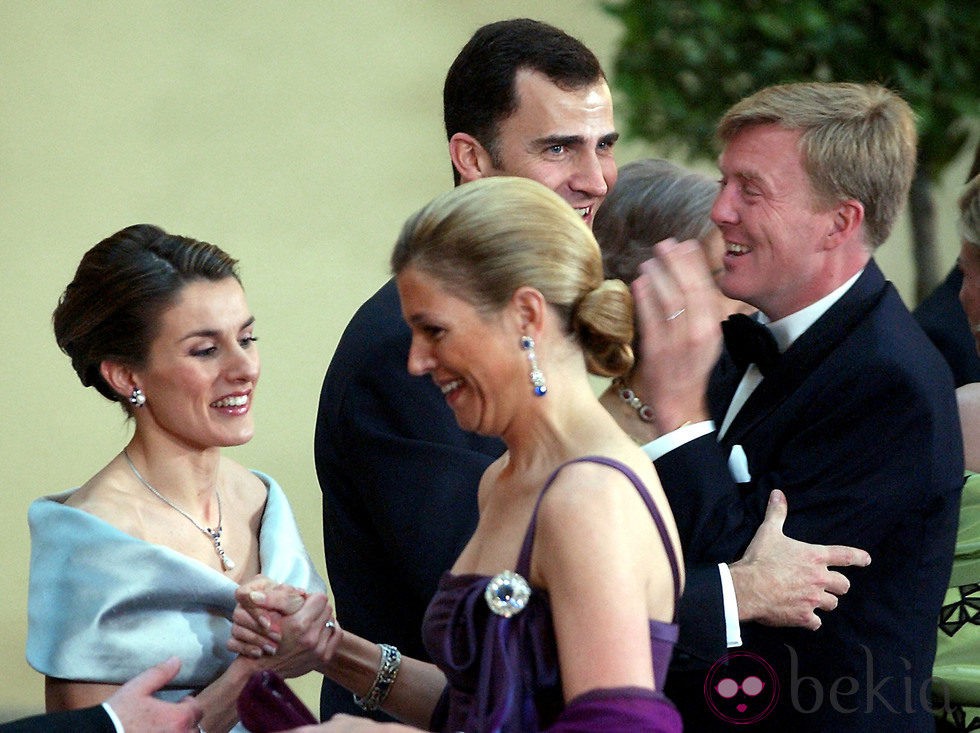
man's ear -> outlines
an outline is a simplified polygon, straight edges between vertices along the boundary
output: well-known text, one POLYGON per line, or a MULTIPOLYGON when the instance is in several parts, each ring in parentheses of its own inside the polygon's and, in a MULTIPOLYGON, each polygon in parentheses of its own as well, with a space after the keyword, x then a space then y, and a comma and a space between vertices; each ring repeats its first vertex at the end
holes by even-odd
POLYGON ((861 230, 864 220, 864 205, 856 199, 846 199, 833 206, 830 231, 828 233, 827 248, 831 249, 860 235, 861 230))
POLYGON ((463 183, 487 177, 493 174, 495 170, 490 155, 479 141, 468 133, 458 132, 449 139, 449 152, 452 163, 460 175, 461 182, 463 183))
POLYGON ((103 378, 113 390, 124 399, 128 399, 132 393, 134 389, 140 386, 133 370, 117 362, 108 360, 103 360, 100 365, 100 373, 103 378))

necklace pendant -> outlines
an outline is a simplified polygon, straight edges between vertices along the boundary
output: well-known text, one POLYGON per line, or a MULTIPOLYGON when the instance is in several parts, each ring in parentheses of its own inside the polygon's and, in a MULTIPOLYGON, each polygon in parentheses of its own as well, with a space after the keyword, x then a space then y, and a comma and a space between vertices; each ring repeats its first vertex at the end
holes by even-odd
POLYGON ((225 571, 231 571, 236 565, 234 561, 227 557, 220 542, 222 529, 220 525, 215 529, 207 528, 207 532, 210 536, 214 545, 215 550, 221 562, 222 566, 225 571))
POLYGON ((218 524, 214 529, 200 525, 193 517, 176 505, 151 485, 139 472, 129 456, 128 452, 124 448, 123 455, 136 478, 153 494, 189 521, 200 531, 210 539, 225 571, 231 570, 237 565, 227 557, 220 543, 222 531, 222 510, 220 494, 215 487, 215 495, 218 511, 218 524))

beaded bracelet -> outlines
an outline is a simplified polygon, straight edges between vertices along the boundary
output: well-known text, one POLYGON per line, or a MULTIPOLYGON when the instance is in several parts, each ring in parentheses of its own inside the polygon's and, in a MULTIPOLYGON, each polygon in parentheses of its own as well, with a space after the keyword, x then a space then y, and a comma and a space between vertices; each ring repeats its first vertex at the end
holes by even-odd
POLYGON ((381 708, 395 680, 401 664, 401 654, 396 647, 385 644, 380 644, 381 654, 381 660, 376 677, 368 693, 362 698, 355 694, 353 696, 354 702, 362 709, 370 712, 381 708))

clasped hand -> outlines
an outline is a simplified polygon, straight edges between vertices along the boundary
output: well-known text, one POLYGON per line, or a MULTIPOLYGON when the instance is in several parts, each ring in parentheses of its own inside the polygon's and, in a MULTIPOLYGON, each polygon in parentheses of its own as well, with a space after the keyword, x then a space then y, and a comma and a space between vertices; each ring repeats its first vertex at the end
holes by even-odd
POLYGON ((312 593, 284 584, 278 584, 260 575, 239 586, 236 592, 237 604, 232 616, 233 624, 227 647, 230 651, 262 662, 262 666, 273 669, 288 678, 304 674, 312 669, 322 670, 334 653, 340 640, 341 630, 334 618, 334 612, 325 594, 312 593))

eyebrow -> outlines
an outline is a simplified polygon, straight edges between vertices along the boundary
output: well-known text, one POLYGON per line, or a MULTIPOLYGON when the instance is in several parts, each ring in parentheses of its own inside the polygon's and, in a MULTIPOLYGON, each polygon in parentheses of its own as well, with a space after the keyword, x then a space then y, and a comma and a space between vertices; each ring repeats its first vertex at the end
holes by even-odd
MULTIPOLYGON (((764 183, 765 179, 760 172, 752 170, 735 170, 730 176, 745 182, 755 182, 764 183)), ((716 166, 721 174, 725 177, 725 174, 722 168, 722 157, 720 154, 716 160, 716 166)))
MULTIPOLYGON (((180 341, 183 341, 194 338, 214 338, 218 336, 219 332, 213 329, 203 329, 186 334, 180 341)), ((240 331, 245 329, 252 325, 255 321, 255 316, 250 316, 240 327, 238 330, 240 331)))
POLYGON ((427 313, 423 311, 410 314, 404 317, 407 323, 411 325, 421 326, 429 322, 430 319, 427 313))
POLYGON ((727 176, 723 171, 720 171, 723 178, 731 178, 737 180, 743 184, 751 184, 759 186, 768 191, 769 189, 767 179, 760 174, 756 172, 747 170, 736 171, 727 176))
MULTIPOLYGON (((571 147, 584 145, 586 141, 584 137, 580 135, 551 135, 539 138, 531 142, 537 147, 549 147, 557 145, 571 147)), ((611 132, 599 138, 598 143, 603 144, 609 144, 614 143, 619 139, 620 135, 618 132, 611 132)))

